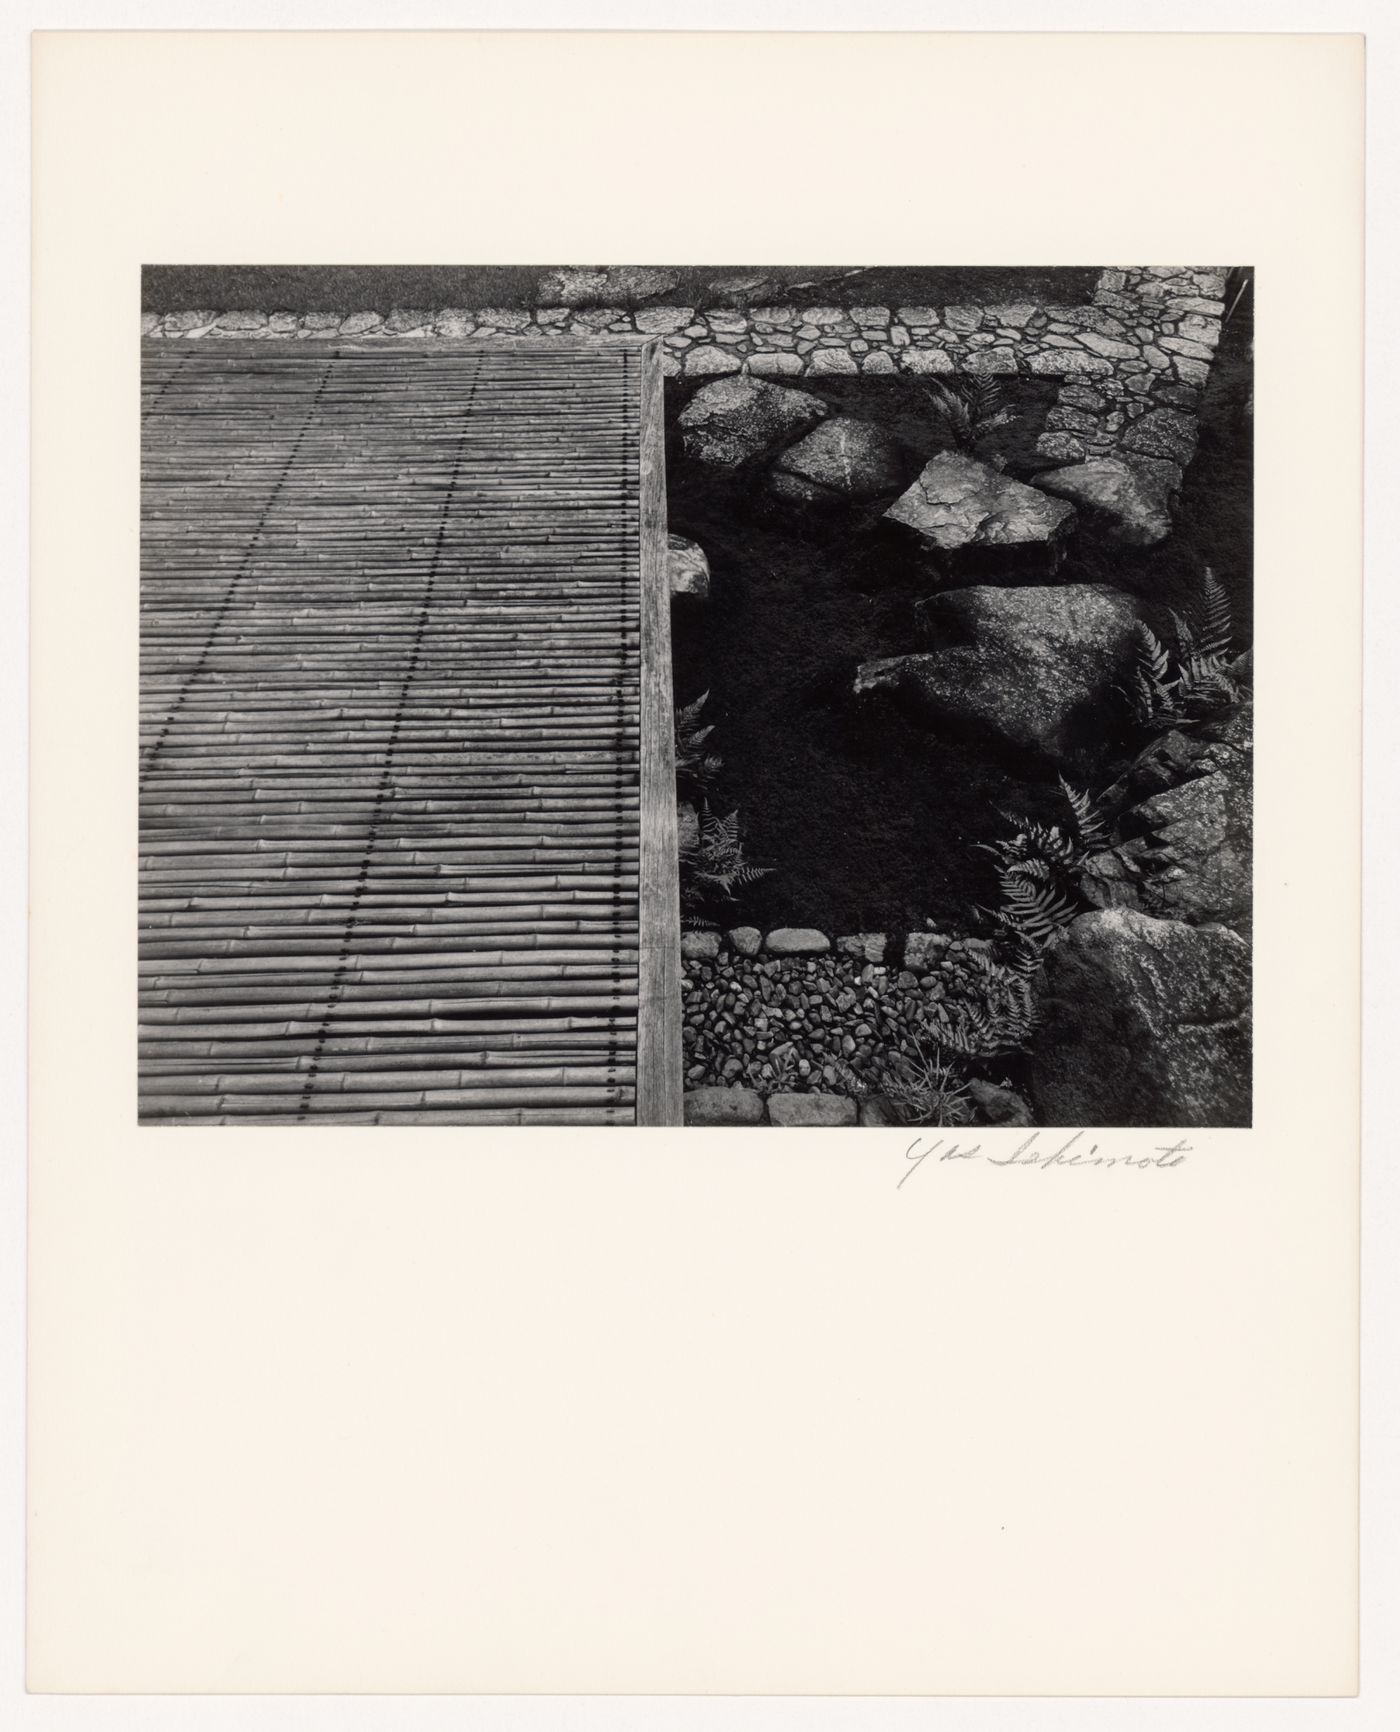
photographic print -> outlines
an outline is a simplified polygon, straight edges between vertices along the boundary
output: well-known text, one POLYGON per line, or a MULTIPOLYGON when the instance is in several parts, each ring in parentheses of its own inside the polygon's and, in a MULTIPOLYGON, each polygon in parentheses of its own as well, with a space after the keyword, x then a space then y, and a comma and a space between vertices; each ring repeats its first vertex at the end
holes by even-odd
POLYGON ((140 1122, 155 1125, 1247 1126, 1251 1123, 1252 271, 1244 265, 1070 267, 811 266, 147 267, 142 328, 140 1122))

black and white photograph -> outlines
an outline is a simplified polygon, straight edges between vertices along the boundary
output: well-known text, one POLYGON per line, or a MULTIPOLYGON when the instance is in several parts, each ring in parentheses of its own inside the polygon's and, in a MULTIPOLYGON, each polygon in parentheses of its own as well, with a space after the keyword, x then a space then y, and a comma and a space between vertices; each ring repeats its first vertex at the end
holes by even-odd
POLYGON ((1128 266, 147 266, 142 287, 139 1116, 149 1125, 659 1125, 819 1127, 1249 1126, 1251 1098, 1254 271, 1245 264, 1128 266))

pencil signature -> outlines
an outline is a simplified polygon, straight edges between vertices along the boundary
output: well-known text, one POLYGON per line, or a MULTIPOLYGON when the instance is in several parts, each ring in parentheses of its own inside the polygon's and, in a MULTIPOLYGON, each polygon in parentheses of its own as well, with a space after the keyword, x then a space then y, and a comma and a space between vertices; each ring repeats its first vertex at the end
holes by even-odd
POLYGON ((1182 1165, 1193 1146, 1183 1139, 1169 1145, 1158 1145, 1150 1154, 1112 1154, 1103 1152, 1098 1143, 1081 1144, 1086 1132, 1077 1131, 1056 1148, 1041 1144, 1041 1132, 1033 1132, 1012 1153, 1000 1155, 984 1151, 981 1144, 962 1145, 942 1138, 929 1143, 917 1138, 904 1153, 908 1166, 895 1187, 900 1189, 929 1157, 936 1156, 939 1162, 979 1160, 997 1167, 1038 1167, 1042 1169, 1081 1167, 1168 1170, 1182 1165))

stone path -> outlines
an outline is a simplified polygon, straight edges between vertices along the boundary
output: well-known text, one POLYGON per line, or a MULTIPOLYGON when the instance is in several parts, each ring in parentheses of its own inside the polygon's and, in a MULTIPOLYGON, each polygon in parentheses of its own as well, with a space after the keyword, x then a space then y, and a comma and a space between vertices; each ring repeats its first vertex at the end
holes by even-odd
MULTIPOLYGON (((448 337, 650 336, 660 340, 667 375, 709 376, 745 370, 767 375, 1019 373, 1086 380, 1172 374, 1176 358, 1207 362, 1217 336, 1225 274, 1219 268, 1150 268, 1105 270, 1089 307, 1013 301, 994 305, 907 306, 761 305, 744 311, 657 304, 633 310, 621 306, 396 310, 390 314, 196 309, 142 318, 142 335, 182 339, 214 335, 261 339, 340 336, 448 337)), ((1189 367, 1174 374, 1177 383, 1200 383, 1189 367)))

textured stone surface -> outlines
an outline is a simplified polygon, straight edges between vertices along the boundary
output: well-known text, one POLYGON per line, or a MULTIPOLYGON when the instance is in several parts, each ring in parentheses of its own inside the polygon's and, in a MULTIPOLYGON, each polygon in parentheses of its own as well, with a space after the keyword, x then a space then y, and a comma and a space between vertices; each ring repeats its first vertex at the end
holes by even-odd
POLYGON ((800 437, 827 414, 827 404, 813 395, 749 376, 734 376, 700 388, 678 417, 683 449, 688 459, 716 468, 735 470, 757 461, 778 447, 800 437))
POLYGON ((742 1086, 730 1087, 705 1086, 686 1092, 683 1097, 683 1119, 686 1126, 756 1126, 763 1122, 765 1109, 763 1097, 755 1091, 742 1086))
POLYGON ((855 1125, 857 1121, 857 1108, 854 1100, 845 1096, 820 1093, 793 1094, 775 1093, 769 1097, 767 1105, 771 1123, 776 1126, 794 1128, 835 1128, 855 1125))
POLYGON ((872 964, 879 964, 884 962, 888 941, 885 933, 860 933, 838 937, 836 947, 839 953, 858 958, 872 964))
POLYGON ((1150 546, 1166 538, 1172 523, 1167 507, 1168 493, 1151 474, 1138 473, 1128 462, 1117 458, 1099 458, 1037 474, 1036 485, 1048 494, 1067 500, 1101 520, 1113 538, 1127 545, 1150 546))
POLYGON ((939 1041, 962 1024, 970 1010, 985 1002, 985 977, 977 956, 987 950, 986 941, 952 936, 920 976, 835 949, 819 955, 747 955, 723 945, 716 960, 681 961, 682 1037, 687 1085, 742 1083, 765 1094, 814 1091, 857 1095, 880 1092, 883 1063, 888 1054, 909 1042, 939 1041))
POLYGON ((1125 450, 1168 459, 1183 464, 1188 463, 1195 452, 1197 438, 1196 419, 1172 408, 1152 410, 1136 421, 1124 436, 1122 444, 1125 450))
POLYGON ((1027 587, 978 586, 944 592, 927 603, 924 616, 931 630, 946 641, 932 651, 862 664, 856 678, 856 693, 897 693, 915 712, 936 723, 990 731, 1014 746, 1030 749, 1069 765, 1083 736, 1093 737, 1102 707, 1132 666, 1138 609, 1129 596, 1103 585, 1063 585, 1027 587))
POLYGON ((935 965, 948 949, 949 939, 936 931, 919 931, 907 934, 903 946, 904 967, 918 975, 935 965))
POLYGON ((1041 1023, 1032 1047, 1028 1087, 1038 1123, 1046 1125, 1199 1127, 1248 1125, 1251 1119, 1250 1038, 1251 968, 1249 946, 1239 935, 1221 926, 1192 926, 1119 909, 1082 915, 1048 954, 1040 999, 1041 1023))
POLYGON ((695 930, 682 931, 681 940, 681 956, 687 960, 712 960, 719 955, 719 934, 713 931, 695 930))
POLYGON ((1015 1091, 974 1077, 968 1084, 968 1091, 984 1120, 989 1124, 1019 1127, 1032 1125, 1034 1121, 1029 1104, 1015 1091))
POLYGON ((1249 926, 1252 908, 1253 702, 1246 699, 1233 714, 1208 728, 1206 738, 1186 741, 1176 756, 1189 762, 1189 774, 1152 793, 1125 814, 1122 825, 1132 838, 1122 850, 1141 879, 1140 905, 1149 913, 1199 924, 1216 922, 1239 927, 1249 926))
MULTIPOLYGON (((753 271, 713 280, 714 303, 702 309, 665 300, 680 282, 676 271, 658 267, 568 267, 539 279, 535 308, 398 309, 387 317, 350 311, 351 335, 396 335, 409 338, 629 334, 658 338, 667 346, 661 363, 666 374, 721 375, 744 367, 761 376, 833 373, 1030 373, 1063 379, 1062 402, 1080 374, 1102 379, 1107 387, 1126 385, 1155 405, 1190 410, 1196 406, 1174 393, 1203 385, 1218 336, 1221 300, 1198 291, 1220 273, 1184 270, 1165 277, 1149 268, 1102 273, 1092 306, 1039 307, 1029 302, 980 307, 799 306, 772 302, 777 286, 753 271)), ((143 316, 143 333, 152 337, 195 337, 226 332, 247 338, 306 337, 337 328, 346 315, 208 311, 143 316), (221 326, 215 321, 230 317, 255 323, 221 326)), ((1121 430, 1101 425, 1094 433, 1050 426, 1043 435, 1057 445, 1041 454, 1064 463, 1119 451, 1121 430)), ((818 274, 803 286, 809 291, 837 272, 818 274)))
POLYGON ((831 947, 829 937, 815 929, 793 928, 780 928, 769 932, 764 940, 764 950, 773 955, 814 955, 828 952, 831 947))
POLYGON ((676 272, 658 268, 625 266, 609 268, 567 267, 541 278, 538 292, 540 301, 574 307, 600 302, 633 304, 663 295, 675 287, 679 279, 676 272))
POLYGON ((671 533, 668 537, 668 555, 667 562, 671 599, 683 598, 696 601, 709 600, 711 580, 707 557, 696 542, 671 533))
POLYGON ((1141 905, 1151 913, 1196 924, 1217 922, 1233 926, 1249 920, 1252 899, 1251 794, 1246 774, 1210 773, 1154 796, 1133 810, 1129 820, 1146 825, 1147 835, 1131 849, 1131 859, 1142 877, 1141 905))
POLYGON ((732 928, 727 935, 731 945, 737 954, 750 957, 755 956, 759 953, 762 943, 762 933, 758 928, 747 926, 732 928))
POLYGON ((897 492, 908 472, 896 442, 885 432, 872 424, 841 415, 826 420, 776 458, 769 484, 774 494, 800 504, 862 504, 897 492))
POLYGON ((944 451, 930 460, 913 483, 885 513, 885 519, 904 528, 941 553, 968 547, 1050 545, 1066 536, 1074 520, 1074 509, 1065 500, 1054 499, 968 455, 944 451))

